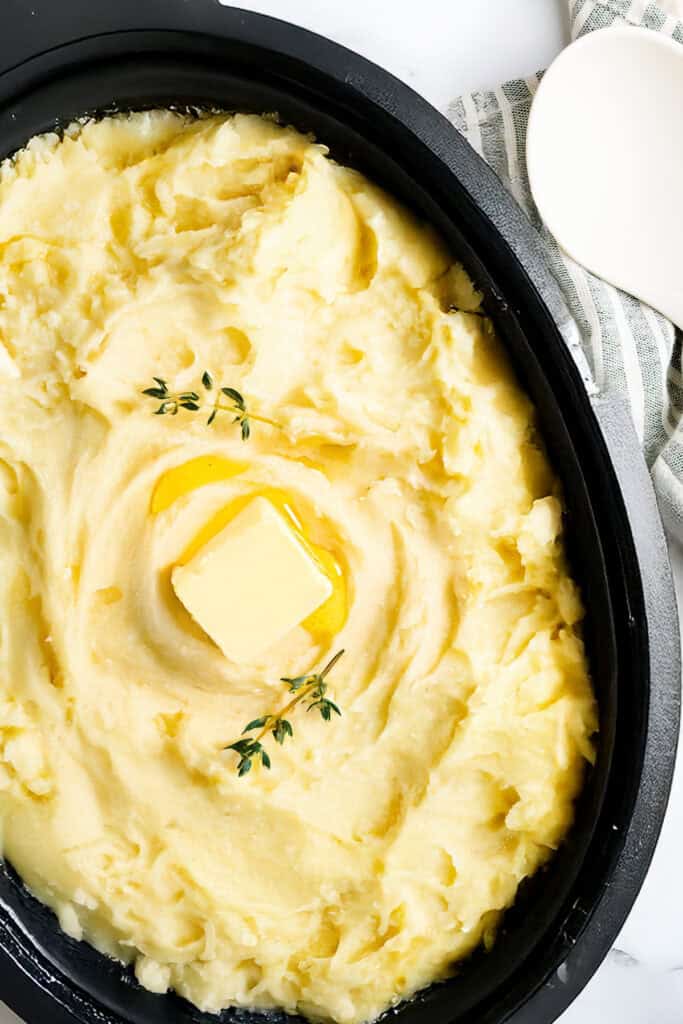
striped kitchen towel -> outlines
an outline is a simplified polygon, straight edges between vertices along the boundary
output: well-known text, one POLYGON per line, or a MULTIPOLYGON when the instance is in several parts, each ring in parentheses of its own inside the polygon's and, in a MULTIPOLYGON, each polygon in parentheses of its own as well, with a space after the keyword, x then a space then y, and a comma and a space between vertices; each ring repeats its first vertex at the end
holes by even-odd
MULTIPOLYGON (((607 386, 620 388, 628 398, 633 420, 655 483, 664 523, 683 542, 683 385, 681 353, 683 339, 668 320, 641 302, 592 275, 565 255, 541 222, 530 193, 525 160, 526 130, 531 102, 542 72, 530 78, 511 81, 497 88, 460 97, 448 109, 449 118, 491 166, 533 222, 544 240, 549 264, 564 295, 570 319, 560 326, 575 356, 589 390, 596 392, 607 386)), ((622 21, 668 34, 683 45, 683 20, 663 8, 681 13, 680 0, 660 0, 659 5, 644 0, 569 0, 572 38, 622 21)), ((673 132, 683 130, 683 124, 669 126, 673 132)))

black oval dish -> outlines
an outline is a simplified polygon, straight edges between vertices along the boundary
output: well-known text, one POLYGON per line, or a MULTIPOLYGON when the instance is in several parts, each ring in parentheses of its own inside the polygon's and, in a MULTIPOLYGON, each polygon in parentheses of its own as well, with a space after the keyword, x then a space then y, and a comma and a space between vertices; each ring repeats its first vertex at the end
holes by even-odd
MULTIPOLYGON (((679 648, 677 620, 667 553, 650 482, 631 423, 618 397, 605 393, 590 400, 554 321, 566 315, 532 228, 491 172, 440 114, 399 81, 356 55, 317 36, 272 19, 222 7, 211 0, 4 0, 0 15, 0 157, 11 153, 36 133, 59 126, 87 112, 174 105, 273 112, 330 145, 337 159, 360 168, 435 225, 484 291, 489 312, 540 415, 543 432, 566 491, 570 552, 587 606, 587 642, 601 713, 600 755, 584 789, 570 837, 545 870, 523 886, 491 953, 474 955, 451 982, 432 987, 396 1011, 403 1024, 550 1024, 582 988, 611 946, 643 881, 663 818, 672 775, 679 716, 679 648)), ((0 876, 0 997, 32 1024, 210 1024, 217 1020, 173 996, 155 996, 139 988, 129 972, 62 934, 53 915, 36 902, 7 867, 0 876)), ((255 1024, 265 1016, 227 1009, 219 1020, 255 1024)))

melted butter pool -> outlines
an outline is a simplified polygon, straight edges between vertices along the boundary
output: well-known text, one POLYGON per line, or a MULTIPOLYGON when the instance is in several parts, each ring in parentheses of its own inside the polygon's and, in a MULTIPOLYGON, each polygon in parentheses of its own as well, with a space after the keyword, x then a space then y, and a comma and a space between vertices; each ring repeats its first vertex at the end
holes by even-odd
MULTIPOLYGON (((330 597, 314 612, 301 623, 316 643, 326 644, 341 630, 348 616, 348 590, 346 572, 338 556, 330 548, 317 544, 310 539, 308 530, 288 493, 278 488, 259 487, 235 498, 219 509, 209 518, 182 551, 175 564, 184 565, 232 520, 254 497, 264 497, 279 511, 304 547, 330 582, 332 589, 330 597)), ((208 455, 195 458, 170 469, 161 475, 154 488, 150 503, 150 513, 155 516, 166 510, 182 497, 206 485, 227 480, 246 471, 248 464, 216 455, 208 455)))

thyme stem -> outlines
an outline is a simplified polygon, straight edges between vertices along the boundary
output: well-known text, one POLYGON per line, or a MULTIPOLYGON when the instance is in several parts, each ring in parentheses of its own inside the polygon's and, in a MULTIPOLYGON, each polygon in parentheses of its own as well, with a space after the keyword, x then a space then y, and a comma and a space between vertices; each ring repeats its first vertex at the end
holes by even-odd
POLYGON ((211 425, 219 412, 225 412, 233 415, 233 422, 240 425, 242 441, 248 440, 251 432, 251 421, 257 421, 281 429, 281 425, 267 417, 251 413, 248 409, 244 398, 241 393, 234 388, 221 386, 216 391, 215 398, 212 403, 208 401, 208 393, 214 389, 214 382, 211 374, 205 370, 200 381, 207 395, 203 399, 197 391, 175 392, 171 391, 166 380, 159 377, 154 377, 154 386, 143 389, 142 394, 161 403, 155 411, 155 415, 177 415, 180 409, 194 412, 210 410, 206 425, 211 425), (224 398, 229 399, 230 403, 225 405, 224 398))
POLYGON ((326 677, 345 652, 341 649, 330 660, 320 672, 293 678, 282 677, 281 681, 288 685, 289 692, 295 695, 279 712, 267 714, 251 721, 242 731, 242 736, 249 732, 256 731, 256 736, 240 739, 225 747, 226 750, 234 750, 240 758, 237 768, 240 777, 250 772, 254 759, 260 759, 262 765, 269 770, 271 761, 261 741, 271 732, 276 742, 282 746, 287 736, 293 737, 293 727, 286 716, 299 704, 311 698, 306 711, 317 709, 324 721, 331 721, 332 714, 341 715, 339 707, 326 696, 327 686, 326 677))

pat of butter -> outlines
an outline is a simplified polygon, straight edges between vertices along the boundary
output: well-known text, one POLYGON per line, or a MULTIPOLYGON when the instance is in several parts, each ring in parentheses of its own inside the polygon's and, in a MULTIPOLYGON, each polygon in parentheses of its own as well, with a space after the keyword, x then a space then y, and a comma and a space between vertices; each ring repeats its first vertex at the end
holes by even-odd
POLYGON ((244 662, 253 660, 305 619, 331 596, 332 585, 282 516, 265 497, 256 497, 185 565, 175 567, 172 573, 172 584, 176 594, 193 618, 231 661, 244 662))

